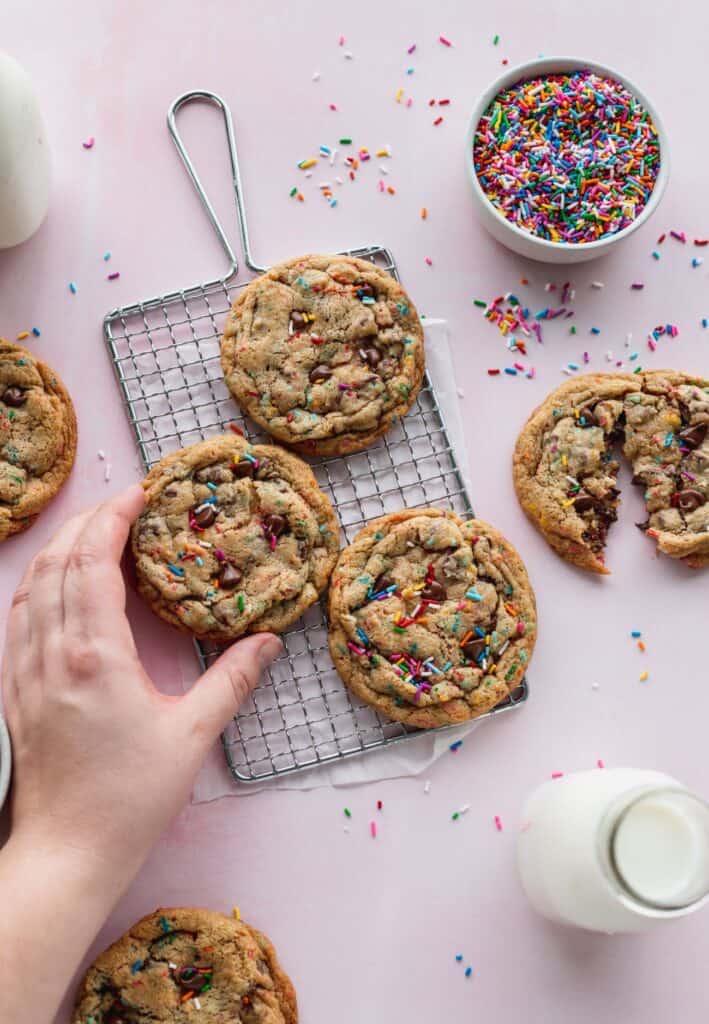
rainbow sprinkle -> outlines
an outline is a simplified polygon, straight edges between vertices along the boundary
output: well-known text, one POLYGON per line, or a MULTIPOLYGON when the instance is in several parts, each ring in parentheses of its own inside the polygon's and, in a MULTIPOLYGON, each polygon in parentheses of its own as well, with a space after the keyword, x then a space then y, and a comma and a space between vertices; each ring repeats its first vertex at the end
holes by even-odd
POLYGON ((519 82, 499 93, 478 123, 473 145, 473 160, 477 176, 488 199, 505 218, 531 234, 557 243, 588 243, 618 232, 633 222, 650 199, 660 165, 660 149, 655 125, 637 99, 620 83, 585 70, 564 74, 555 74, 519 82))

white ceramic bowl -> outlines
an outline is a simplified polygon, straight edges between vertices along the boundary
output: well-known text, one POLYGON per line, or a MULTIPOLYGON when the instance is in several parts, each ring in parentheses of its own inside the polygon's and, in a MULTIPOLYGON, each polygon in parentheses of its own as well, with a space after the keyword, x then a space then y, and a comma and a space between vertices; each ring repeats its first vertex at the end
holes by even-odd
POLYGON ((0 715, 0 809, 1 809, 7 796, 11 775, 11 747, 9 734, 4 719, 0 715))
POLYGON ((669 178, 669 158, 667 137, 661 120, 656 110, 645 94, 623 75, 609 66, 573 57, 546 57, 522 64, 508 70, 491 84, 478 99, 473 109, 466 135, 465 148, 466 171, 470 180, 477 214, 482 223, 495 238, 508 248, 526 257, 544 262, 566 264, 587 261, 607 253, 610 248, 618 245, 650 217, 660 202, 669 178), (474 136, 480 119, 491 102, 499 92, 518 81, 543 75, 582 69, 588 70, 620 82, 638 99, 652 119, 657 130, 660 146, 660 166, 653 190, 646 206, 632 223, 617 233, 588 243, 560 243, 538 237, 518 227, 503 216, 487 198, 475 172, 472 153, 474 136))

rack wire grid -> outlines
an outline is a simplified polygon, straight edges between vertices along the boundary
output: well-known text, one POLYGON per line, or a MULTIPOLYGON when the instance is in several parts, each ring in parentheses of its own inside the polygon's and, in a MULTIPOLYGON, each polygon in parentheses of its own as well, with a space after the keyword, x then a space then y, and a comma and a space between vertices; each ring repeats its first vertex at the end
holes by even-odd
MULTIPOLYGON (((169 131, 230 262, 226 276, 117 309, 104 317, 104 333, 124 403, 146 472, 167 454, 237 425, 253 443, 270 439, 243 416, 224 384, 220 361, 221 327, 236 294, 247 282, 237 282, 238 262, 177 131, 176 114, 184 104, 197 100, 212 103, 222 111, 228 141, 239 228, 245 261, 250 271, 264 271, 252 259, 231 115, 225 102, 212 92, 192 91, 176 99, 168 113, 169 131)), ((325 605, 323 600, 308 610, 301 620, 282 635, 284 650, 221 737, 232 778, 242 783, 257 782, 333 762, 421 735, 420 731, 382 717, 349 693, 334 667, 328 651, 325 605)), ((365 522, 394 510, 433 504, 469 517, 472 508, 431 382, 427 378, 410 412, 373 446, 354 455, 308 460, 320 486, 338 512, 344 542, 350 542, 365 522)), ((372 261, 398 278, 396 265, 389 250, 379 245, 347 250, 347 254, 372 261)), ((490 717, 519 706, 528 696, 526 681, 506 701, 483 717, 490 717)), ((207 667, 220 651, 197 641, 195 645, 202 668, 207 667)))

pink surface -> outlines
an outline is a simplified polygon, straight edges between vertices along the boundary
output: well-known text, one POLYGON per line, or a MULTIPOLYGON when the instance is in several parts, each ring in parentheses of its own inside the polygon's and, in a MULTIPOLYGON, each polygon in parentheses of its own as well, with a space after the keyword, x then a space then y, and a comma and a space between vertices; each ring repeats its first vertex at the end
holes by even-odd
MULTIPOLYGON (((698 1020, 706 1000, 703 964, 709 954, 707 914, 643 938, 610 938, 561 931, 536 918, 523 899, 514 871, 515 834, 525 793, 553 771, 619 763, 661 768, 709 795, 705 715, 709 710, 705 665, 707 578, 656 557, 633 523, 642 519, 639 496, 629 490, 609 547, 610 579, 586 577, 559 562, 525 521, 514 499, 508 464, 515 435, 528 411, 563 378, 560 366, 591 352, 590 369, 607 369, 605 350, 622 353, 625 334, 632 331, 644 367, 681 367, 709 374, 707 265, 692 271, 689 260, 702 251, 667 240, 658 263, 649 256, 660 231, 681 226, 692 236, 709 233, 705 178, 709 147, 704 122, 706 7, 699 3, 676 5, 659 21, 646 4, 600 1, 593 5, 509 3, 499 12, 447 0, 417 8, 399 3, 264 5, 176 0, 169 5, 87 0, 37 7, 5 0, 2 45, 28 67, 42 95, 56 165, 51 215, 35 239, 0 256, 0 330, 9 337, 36 324, 43 334, 31 347, 56 367, 76 399, 80 424, 79 460, 69 485, 30 533, 3 545, 2 616, 24 565, 67 515, 138 478, 137 458, 101 338, 101 317, 112 306, 215 276, 224 262, 167 135, 163 120, 170 100, 187 89, 204 86, 223 94, 234 110, 257 258, 267 262, 297 253, 375 241, 390 245, 420 310, 449 318, 465 406, 476 506, 520 547, 537 589, 541 630, 531 675, 533 694, 525 710, 488 724, 435 767, 430 797, 419 780, 395 781, 345 792, 269 793, 185 809, 99 937, 96 949, 157 904, 191 903, 229 910, 233 904, 272 936, 297 986, 307 1024, 478 1019, 566 1022, 698 1020), (470 301, 522 290, 534 309, 549 303, 543 282, 562 276, 514 257, 492 242, 473 221, 461 151, 468 107, 507 57, 521 61, 539 53, 579 52, 621 68, 650 94, 666 121, 672 147, 672 180, 660 211, 618 254, 575 272, 577 339, 558 321, 533 353, 538 378, 487 378, 484 368, 508 364, 501 338, 470 301), (374 165, 342 190, 334 211, 315 195, 314 182, 333 177, 330 168, 317 168, 302 205, 287 198, 290 187, 303 183, 294 163, 345 133, 371 149, 391 142, 393 197, 377 193, 374 165), (680 325, 680 337, 650 354, 643 340, 650 327, 670 321, 680 325), (453 99, 436 129, 427 101, 432 96, 453 99), (384 800, 376 841, 368 833, 377 798, 384 800), (96 449, 104 448, 114 468, 108 485, 96 449), (641 628, 649 649, 641 655, 628 635, 641 628), (411 110, 393 100, 398 86, 415 98, 411 110), (347 62, 336 42, 342 33, 355 59, 347 62), (345 802, 353 811, 351 834, 343 832, 345 802), (449 815, 464 802, 472 809, 454 824, 449 815), (466 982, 456 952, 475 970, 466 982), (647 283, 643 293, 628 290, 637 278, 647 283), (436 41, 441 32, 455 43, 449 50, 436 41), (80 146, 92 134, 94 150, 80 146)), ((203 142, 201 167, 231 225, 226 159, 216 115, 192 110, 185 115, 186 136, 203 142)), ((131 609, 148 666, 164 683, 177 675, 176 638, 138 607, 131 609)))

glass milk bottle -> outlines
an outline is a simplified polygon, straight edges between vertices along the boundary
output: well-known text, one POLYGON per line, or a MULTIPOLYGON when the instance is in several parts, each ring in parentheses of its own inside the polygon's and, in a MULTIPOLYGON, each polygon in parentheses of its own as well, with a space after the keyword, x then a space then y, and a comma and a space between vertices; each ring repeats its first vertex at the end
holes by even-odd
POLYGON ((524 889, 533 906, 546 917, 558 922, 603 932, 639 932, 692 912, 705 903, 709 893, 709 806, 671 777, 657 771, 620 768, 576 772, 543 784, 530 796, 525 808, 518 843, 518 864, 524 889))
POLYGON ((19 64, 6 54, 0 53, 0 249, 8 248, 26 240, 36 231, 46 216, 49 200, 50 162, 44 124, 38 100, 28 75, 19 64))

